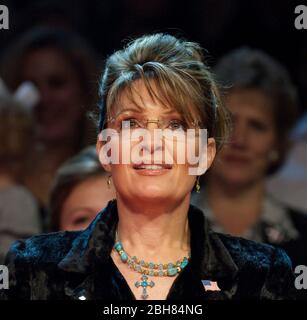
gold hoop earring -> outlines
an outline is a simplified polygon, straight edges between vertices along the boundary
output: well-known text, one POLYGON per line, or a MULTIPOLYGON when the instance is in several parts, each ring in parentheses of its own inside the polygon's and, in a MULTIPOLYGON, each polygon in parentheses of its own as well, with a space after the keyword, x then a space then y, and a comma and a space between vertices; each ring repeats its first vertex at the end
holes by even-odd
POLYGON ((109 175, 107 179, 107 186, 109 190, 111 187, 111 177, 113 176, 109 175))
POLYGON ((195 184, 196 193, 200 193, 200 181, 199 183, 200 176, 198 176, 196 180, 196 186, 195 184))

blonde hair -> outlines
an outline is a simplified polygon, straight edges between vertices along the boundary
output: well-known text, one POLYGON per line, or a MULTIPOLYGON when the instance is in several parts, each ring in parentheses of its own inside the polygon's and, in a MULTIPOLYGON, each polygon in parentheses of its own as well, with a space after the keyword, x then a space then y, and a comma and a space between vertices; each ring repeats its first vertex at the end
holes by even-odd
POLYGON ((208 129, 208 137, 215 137, 218 149, 229 134, 229 116, 221 101, 219 90, 211 72, 205 62, 202 48, 196 43, 183 40, 167 34, 158 33, 141 37, 131 42, 123 49, 114 53, 107 59, 105 69, 100 82, 100 109, 99 130, 103 129, 107 120, 111 115, 111 109, 118 100, 124 88, 132 100, 134 80, 142 79, 151 97, 159 100, 162 104, 174 107, 183 117, 188 124, 199 123, 200 127, 208 129))

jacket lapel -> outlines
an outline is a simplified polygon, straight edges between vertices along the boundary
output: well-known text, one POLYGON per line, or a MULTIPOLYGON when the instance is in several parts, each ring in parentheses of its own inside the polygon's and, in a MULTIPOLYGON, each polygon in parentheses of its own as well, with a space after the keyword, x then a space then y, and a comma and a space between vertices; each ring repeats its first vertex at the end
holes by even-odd
POLYGON ((115 232, 118 219, 116 201, 112 199, 103 211, 99 213, 89 227, 80 233, 80 234, 74 241, 70 250, 67 254, 58 264, 58 268, 70 274, 69 275, 64 285, 64 294, 70 298, 83 300, 90 299, 98 299, 97 292, 97 282, 101 286, 101 274, 109 260, 111 251, 114 244, 115 232))
POLYGON ((212 291, 208 288, 206 293, 209 300, 211 296, 215 299, 231 299, 235 294, 237 290, 237 281, 238 267, 233 260, 228 250, 223 243, 218 234, 212 231, 206 218, 201 210, 191 205, 189 212, 189 224, 191 232, 191 250, 193 270, 197 270, 199 274, 200 279, 207 285, 209 280, 215 287, 216 284, 221 291, 212 291))

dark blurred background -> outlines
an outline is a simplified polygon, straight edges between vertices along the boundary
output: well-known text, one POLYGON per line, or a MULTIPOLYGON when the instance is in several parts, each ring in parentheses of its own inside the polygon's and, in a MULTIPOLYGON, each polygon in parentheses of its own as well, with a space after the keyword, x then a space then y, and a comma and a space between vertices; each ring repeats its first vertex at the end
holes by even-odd
POLYGON ((77 32, 84 36, 96 50, 102 61, 109 54, 120 47, 123 41, 142 34, 158 31, 164 31, 177 35, 181 35, 191 40, 200 42, 208 51, 211 66, 222 55, 233 48, 243 45, 260 48, 273 56, 287 67, 295 84, 299 87, 301 102, 300 107, 302 112, 306 108, 307 100, 304 86, 307 82, 306 78, 307 62, 307 30, 297 30, 294 25, 295 16, 294 9, 299 4, 307 5, 307 1, 243 0, 191 0, 187 1, 163 0, 148 1, 138 0, 93 0, 89 1, 75 0, 30 0, 26 1, 9 0, 0 2, 9 7, 10 15, 10 30, 1 30, 0 34, 1 52, 18 35, 31 27, 39 25, 60 26, 77 32))

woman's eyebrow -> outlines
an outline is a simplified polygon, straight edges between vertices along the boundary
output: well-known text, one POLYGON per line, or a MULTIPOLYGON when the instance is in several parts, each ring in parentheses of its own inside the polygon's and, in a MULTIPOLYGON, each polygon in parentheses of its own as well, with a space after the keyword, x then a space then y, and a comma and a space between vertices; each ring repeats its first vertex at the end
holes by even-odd
POLYGON ((141 109, 133 108, 123 108, 125 109, 121 109, 115 116, 117 116, 123 113, 130 112, 135 112, 140 113, 141 109))
MULTIPOLYGON (((138 113, 138 114, 143 111, 146 111, 146 109, 140 108, 134 108, 128 107, 130 108, 124 108, 119 111, 115 116, 116 117, 124 113, 133 112, 138 113)), ((162 115, 166 115, 173 114, 180 115, 176 109, 170 109, 166 110, 161 113, 162 115)))
POLYGON ((79 215, 81 212, 81 214, 91 212, 93 212, 93 209, 89 207, 83 206, 79 207, 77 207, 71 208, 71 209, 67 211, 67 214, 74 216, 79 215))
POLYGON ((175 109, 170 109, 168 110, 163 112, 163 114, 174 114, 182 116, 181 115, 176 109, 175 109))

